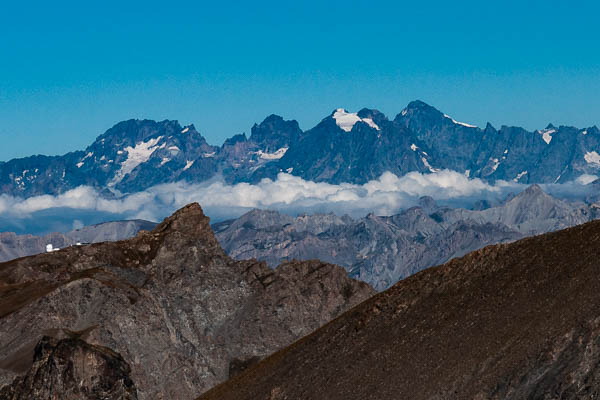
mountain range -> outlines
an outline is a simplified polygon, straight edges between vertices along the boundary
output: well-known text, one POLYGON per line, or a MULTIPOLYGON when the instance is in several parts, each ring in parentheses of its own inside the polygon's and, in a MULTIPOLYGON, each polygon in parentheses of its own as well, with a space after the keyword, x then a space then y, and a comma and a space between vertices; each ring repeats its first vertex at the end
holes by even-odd
POLYGON ((501 180, 525 183, 561 183, 573 180, 584 174, 597 174, 600 168, 600 131, 596 126, 580 129, 567 126, 551 126, 531 132, 519 127, 502 126, 498 130, 488 123, 483 129, 458 121, 422 101, 413 101, 391 120, 377 110, 363 109, 355 114, 338 108, 313 128, 303 131, 295 120, 288 121, 277 115, 271 115, 251 128, 250 135, 236 134, 219 146, 210 145, 193 125, 182 126, 176 121, 129 120, 118 123, 101 135, 87 149, 58 156, 40 155, 0 162, 0 193, 23 197, 45 194, 58 194, 82 185, 88 185, 100 190, 105 198, 143 190, 154 185, 176 181, 201 182, 217 177, 229 183, 256 182, 264 178, 275 179, 279 173, 288 173, 311 181, 335 183, 365 183, 388 171, 400 176, 412 171, 427 173, 447 169, 490 182, 501 180))
MULTIPOLYGON (((212 227, 219 242, 228 255, 237 260, 255 259, 266 262, 273 269, 284 261, 318 259, 344 267, 350 276, 368 283, 377 290, 384 290, 398 281, 426 268, 440 264, 490 244, 510 242, 527 236, 554 231, 600 218, 600 202, 592 198, 589 203, 561 200, 547 194, 536 184, 516 195, 511 195, 499 204, 491 205, 481 201, 473 210, 438 205, 431 197, 422 197, 418 205, 391 216, 378 216, 372 213, 362 218, 352 218, 346 215, 322 214, 291 216, 272 210, 253 210, 235 219, 215 223, 212 227)), ((152 230, 156 224, 147 220, 109 222, 90 226, 64 233, 52 233, 44 236, 16 235, 10 232, 0 233, 0 261, 45 252, 48 244, 60 248, 84 242, 116 241, 134 236, 141 230, 152 230)))
POLYGON ((514 241, 524 237, 557 230, 587 222, 600 217, 600 206, 596 203, 589 204, 559 200, 547 194, 537 185, 533 185, 522 192, 493 207, 471 210, 440 206, 430 197, 421 198, 419 206, 413 207, 391 216, 378 216, 371 214, 358 219, 332 214, 301 215, 297 217, 282 214, 276 211, 253 210, 237 219, 216 223, 213 228, 220 243, 228 254, 237 259, 259 258, 274 267, 284 260, 316 258, 343 266, 352 277, 365 281, 378 290, 382 290, 411 275, 428 267, 435 266, 487 245, 514 241))

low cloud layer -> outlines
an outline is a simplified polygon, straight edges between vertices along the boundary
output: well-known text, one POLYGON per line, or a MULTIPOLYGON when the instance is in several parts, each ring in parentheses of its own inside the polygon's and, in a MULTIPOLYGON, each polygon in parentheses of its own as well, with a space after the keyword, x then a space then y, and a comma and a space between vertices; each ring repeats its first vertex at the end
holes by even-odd
MULTIPOLYGON (((196 184, 180 182, 155 186, 145 191, 128 195, 118 199, 103 199, 94 188, 82 186, 57 196, 45 195, 23 199, 4 195, 0 195, 0 218, 16 220, 29 218, 41 212, 51 216, 53 210, 59 210, 63 215, 66 209, 71 210, 78 215, 77 226, 81 225, 82 214, 95 213, 126 219, 137 218, 158 221, 190 202, 199 202, 207 214, 216 220, 236 217, 253 208, 274 209, 292 214, 320 212, 332 212, 359 217, 371 212, 380 215, 391 215, 416 204, 421 196, 430 196, 442 204, 469 207, 477 200, 500 201, 510 193, 517 193, 525 189, 527 185, 501 181, 491 185, 479 179, 472 179, 453 171, 446 170, 435 173, 425 174, 413 172, 400 177, 388 172, 377 179, 362 185, 317 183, 287 174, 281 173, 275 181, 266 179, 254 185, 243 183, 229 185, 219 181, 196 184)), ((542 185, 545 191, 560 197, 581 198, 590 193, 591 186, 587 184, 597 178, 593 176, 582 176, 578 181, 560 185, 542 185)))

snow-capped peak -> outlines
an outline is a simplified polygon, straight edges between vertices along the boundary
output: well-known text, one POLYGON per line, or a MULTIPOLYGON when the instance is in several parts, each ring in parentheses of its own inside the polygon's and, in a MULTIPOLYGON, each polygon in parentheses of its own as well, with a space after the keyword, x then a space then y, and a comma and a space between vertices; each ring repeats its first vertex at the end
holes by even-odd
POLYGON ((357 113, 349 113, 342 108, 339 108, 334 112, 333 117, 336 121, 336 123, 343 131, 350 132, 355 124, 360 121, 365 123, 375 130, 380 130, 379 126, 370 118, 360 118, 357 113))

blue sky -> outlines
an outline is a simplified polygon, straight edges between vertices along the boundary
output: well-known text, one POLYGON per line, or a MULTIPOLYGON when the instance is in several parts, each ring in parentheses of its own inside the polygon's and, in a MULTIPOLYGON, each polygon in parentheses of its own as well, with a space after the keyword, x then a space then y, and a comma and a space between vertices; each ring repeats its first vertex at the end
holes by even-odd
POLYGON ((366 1, 297 2, 271 1, 237 2, 110 2, 35 2, 3 4, 0 20, 0 160, 33 154, 57 154, 83 148, 116 122, 131 118, 176 119, 183 124, 194 123, 212 144, 220 144, 225 137, 247 131, 271 112, 299 121, 302 128, 309 129, 338 106, 354 111, 364 107, 378 108, 392 118, 411 100, 422 99, 460 120, 480 125, 488 122, 539 128, 551 123, 581 126, 600 125, 600 29, 596 28, 600 7, 590 0, 574 3, 547 1, 378 2, 366 1))

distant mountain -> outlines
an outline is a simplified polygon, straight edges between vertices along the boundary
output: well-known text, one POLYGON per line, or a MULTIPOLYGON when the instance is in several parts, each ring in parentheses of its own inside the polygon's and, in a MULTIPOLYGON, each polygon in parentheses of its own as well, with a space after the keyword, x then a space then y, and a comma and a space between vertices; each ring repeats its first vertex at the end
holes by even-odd
POLYGON ((360 304, 317 331, 271 356, 202 396, 198 400, 302 399, 307 400, 425 399, 490 400, 545 399, 596 399, 600 390, 600 280, 598 256, 600 252, 600 220, 580 226, 511 243, 487 247, 438 267, 425 270, 360 304))
POLYGON ((163 221, 151 231, 145 231, 128 240, 69 247, 53 252, 26 257, 0 264, 0 395, 15 393, 23 398, 31 398, 32 385, 43 398, 125 398, 111 395, 120 390, 134 394, 136 390, 139 399, 191 399, 218 383, 238 373, 267 355, 299 339, 375 293, 367 284, 349 278, 343 268, 315 260, 286 262, 273 271, 265 263, 254 261, 236 261, 227 256, 215 238, 206 217, 198 204, 190 204, 163 221), (95 390, 92 397, 64 395, 78 391, 95 390), (85 342, 63 342, 68 338, 85 342))
POLYGON ((490 244, 509 242, 531 235, 557 230, 583 223, 600 217, 600 210, 597 206, 559 200, 543 192, 539 186, 534 185, 497 206, 480 210, 469 210, 458 208, 440 207, 430 198, 422 198, 419 206, 408 209, 397 215, 385 217, 372 214, 356 220, 347 216, 339 217, 333 214, 318 214, 293 217, 273 211, 254 210, 236 219, 215 224, 213 228, 219 241, 228 254, 237 259, 247 259, 254 258, 267 261, 272 267, 287 259, 309 259, 316 258, 346 267, 351 276, 369 283, 378 290, 383 290, 400 280, 428 267, 441 264, 449 260, 490 244))
POLYGON ((129 238, 134 236, 141 230, 150 230, 154 228, 157 223, 141 220, 130 220, 128 221, 115 221, 98 224, 71 231, 64 234, 58 233, 52 233, 41 237, 32 235, 17 235, 11 232, 0 232, 0 262, 2 262, 21 257, 42 253, 46 251, 46 246, 51 244, 53 249, 58 249, 74 245, 78 243, 94 243, 106 241, 116 241, 129 238))
POLYGON ((87 149, 60 156, 36 156, 0 162, 0 193, 26 197, 43 194, 57 194, 81 185, 89 185, 103 191, 104 197, 136 192, 157 184, 178 181, 201 182, 214 177, 222 177, 227 183, 256 182, 263 178, 275 179, 281 171, 309 180, 334 183, 346 182, 361 183, 377 178, 386 170, 400 176, 412 171, 427 172, 449 169, 488 181, 504 180, 525 183, 560 183, 573 180, 583 174, 597 174, 600 170, 600 130, 596 127, 581 129, 565 126, 556 127, 550 124, 546 128, 532 132, 516 127, 503 126, 498 130, 489 124, 483 129, 458 121, 421 101, 413 101, 391 121, 378 110, 363 109, 355 114, 338 108, 313 128, 303 132, 296 121, 287 121, 277 115, 269 115, 263 122, 252 127, 250 137, 240 134, 227 139, 222 146, 211 146, 192 124, 184 127, 175 121, 132 120, 120 122, 100 136, 87 149))

